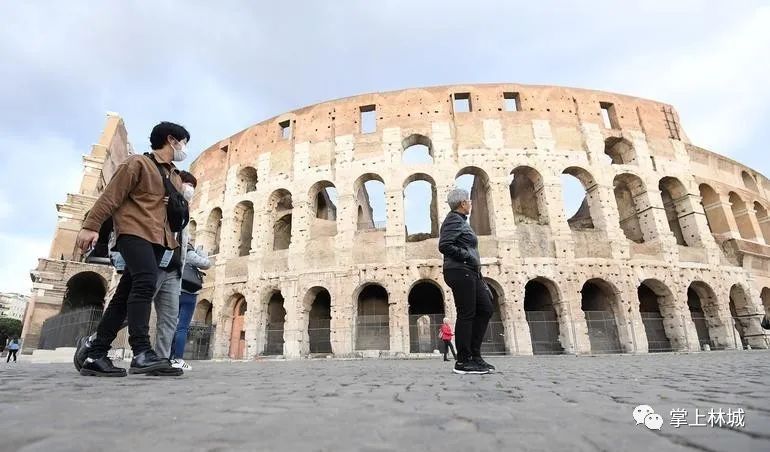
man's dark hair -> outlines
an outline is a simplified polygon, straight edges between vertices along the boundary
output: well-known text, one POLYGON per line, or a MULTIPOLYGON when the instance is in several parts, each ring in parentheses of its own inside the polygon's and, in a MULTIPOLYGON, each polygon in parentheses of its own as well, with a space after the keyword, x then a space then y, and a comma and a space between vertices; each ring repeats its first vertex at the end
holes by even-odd
POLYGON ((195 188, 197 188, 197 180, 190 172, 182 170, 179 174, 181 179, 183 183, 187 183, 191 185, 195 188))
POLYGON ((190 138, 190 134, 183 126, 173 123, 164 121, 155 126, 152 130, 150 137, 150 141, 152 150, 159 150, 166 144, 168 135, 173 137, 178 141, 185 139, 189 142, 190 138))

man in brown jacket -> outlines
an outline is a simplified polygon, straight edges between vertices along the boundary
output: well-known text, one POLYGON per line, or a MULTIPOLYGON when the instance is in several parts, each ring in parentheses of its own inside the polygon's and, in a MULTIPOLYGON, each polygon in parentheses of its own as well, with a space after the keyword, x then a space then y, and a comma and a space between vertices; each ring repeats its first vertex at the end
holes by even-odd
POLYGON ((127 375, 125 369, 114 366, 106 354, 124 321, 128 320, 129 340, 134 356, 129 369, 130 373, 177 374, 167 358, 158 357, 152 349, 149 337, 149 323, 152 299, 155 291, 161 259, 170 257, 170 251, 179 246, 167 218, 167 199, 161 170, 177 190, 181 190, 182 183, 173 162, 186 159, 186 145, 191 136, 185 128, 174 123, 162 122, 153 128, 150 138, 153 159, 163 168, 158 168, 151 157, 143 155, 130 155, 119 167, 86 218, 77 238, 77 246, 84 252, 96 244, 100 227, 107 218, 112 217, 117 238, 116 247, 121 253, 126 266, 115 292, 98 326, 96 338, 91 345, 80 371, 81 375, 120 377, 127 375))

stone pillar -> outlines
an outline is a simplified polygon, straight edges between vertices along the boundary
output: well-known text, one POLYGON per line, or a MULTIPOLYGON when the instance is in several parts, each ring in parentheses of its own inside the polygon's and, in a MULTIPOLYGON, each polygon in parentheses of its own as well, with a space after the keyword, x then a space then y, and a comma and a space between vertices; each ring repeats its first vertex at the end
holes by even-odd
POLYGON ((410 349, 408 306, 408 289, 406 285, 406 280, 403 278, 401 284, 389 286, 389 298, 388 296, 389 308, 390 354, 409 353, 410 349))
POLYGON ((495 233, 498 243, 498 257, 502 265, 513 265, 517 263, 520 255, 518 244, 516 238, 516 227, 512 209, 509 187, 508 175, 490 178, 490 194, 493 200, 494 212, 490 212, 490 215, 494 214, 495 218, 495 233))
POLYGON ((611 259, 628 259, 630 256, 628 240, 620 226, 619 212, 614 192, 614 188, 611 181, 605 184, 598 184, 590 189, 591 196, 596 196, 601 207, 601 216, 598 220, 593 218, 595 228, 606 230, 607 239, 610 241, 611 259))
POLYGON ((339 275, 335 275, 335 285, 329 289, 332 296, 331 304, 330 339, 332 347, 332 351, 335 356, 346 356, 353 353, 354 340, 357 305, 358 300, 354 298, 351 299, 351 293, 346 289, 349 287, 354 288, 356 283, 353 279, 339 275))
POLYGON ((400 264, 404 262, 405 258, 405 244, 406 244, 404 215, 403 194, 401 187, 394 187, 386 186, 386 198, 387 222, 385 235, 387 255, 387 262, 390 264, 400 264))
POLYGON ((284 326, 284 356, 287 358, 300 358, 302 355, 302 350, 306 348, 309 352, 309 345, 305 341, 307 327, 307 323, 302 321, 304 319, 302 302, 298 293, 298 283, 296 279, 292 279, 283 281, 281 293, 284 298, 284 308, 286 311, 286 316, 284 326))
POLYGON ((336 264, 341 267, 345 267, 353 265, 353 249, 357 227, 356 199, 355 195, 347 191, 347 186, 345 190, 338 193, 337 218, 337 225, 338 229, 335 241, 335 248, 336 264))

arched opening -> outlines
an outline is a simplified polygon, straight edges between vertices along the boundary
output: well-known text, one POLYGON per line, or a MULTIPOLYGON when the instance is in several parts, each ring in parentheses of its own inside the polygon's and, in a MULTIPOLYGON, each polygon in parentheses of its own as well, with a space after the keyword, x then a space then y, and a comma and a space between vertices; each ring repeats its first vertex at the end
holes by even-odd
POLYGON ((571 230, 579 230, 594 229, 596 226, 595 221, 602 219, 600 203, 597 193, 598 185, 590 173, 582 168, 576 167, 569 167, 563 171, 561 177, 562 193, 565 211, 565 216, 571 230))
POLYGON ((68 280, 60 312, 62 313, 72 311, 83 309, 96 309, 100 311, 104 309, 104 300, 106 293, 106 282, 103 277, 96 273, 87 271, 79 273, 73 276, 68 280))
POLYGON ((731 209, 738 228, 738 231, 741 237, 746 240, 754 240, 756 237, 753 226, 751 222, 750 213, 743 199, 736 192, 729 192, 729 201, 731 204, 731 209))
POLYGON ((477 235, 492 235, 492 226, 490 213, 493 209, 491 188, 487 174, 479 168, 475 167, 466 167, 457 174, 455 181, 455 186, 466 190, 469 192, 472 205, 472 209, 469 219, 469 223, 477 235))
POLYGON ((754 209, 761 232, 764 239, 765 243, 770 244, 770 219, 768 215, 767 209, 761 204, 758 202, 754 202, 754 209))
POLYGON ((283 250, 288 249, 291 243, 292 233, 292 221, 293 203, 291 193, 284 189, 279 189, 272 193, 269 202, 270 216, 272 220, 273 228, 272 237, 273 239, 272 250, 283 250))
POLYGON ((716 333, 716 328, 719 324, 718 307, 715 294, 711 288, 703 282, 699 281, 692 282, 687 290, 688 308, 690 312, 691 318, 695 327, 701 349, 706 345, 713 349, 717 349, 717 345, 712 338, 712 332, 716 333))
POLYGON ((533 354, 558 354, 564 351, 559 338, 560 333, 557 315, 553 303, 555 292, 554 283, 543 278, 537 278, 529 281, 525 286, 524 303, 525 316, 529 327, 533 354))
POLYGON ((706 184, 699 184, 699 190, 701 198, 701 203, 704 210, 709 228, 713 234, 722 234, 730 232, 729 224, 724 212, 720 198, 714 189, 710 186, 706 184))
POLYGON ((245 167, 239 171, 236 184, 235 193, 236 195, 245 194, 251 192, 256 191, 257 181, 258 183, 257 172, 253 167, 245 167))
POLYGON ((402 143, 403 150, 402 157, 402 163, 407 164, 432 164, 434 160, 432 144, 430 138, 417 134, 413 134, 403 140, 402 143))
POLYGON ((266 334, 267 338, 264 353, 264 355, 280 355, 284 354, 284 328, 286 315, 286 311, 284 307, 284 299, 281 292, 274 292, 268 300, 267 309, 267 319, 266 334))
POLYGON ((232 359, 244 359, 246 350, 245 327, 245 320, 247 308, 247 303, 244 296, 236 293, 233 298, 235 300, 232 313, 229 357, 232 359))
POLYGON ((422 281, 415 284, 410 291, 408 297, 409 315, 410 353, 428 353, 442 349, 437 333, 443 321, 444 313, 444 305, 443 294, 440 288, 432 281, 422 281))
POLYGON ((237 256, 248 256, 252 248, 252 242, 254 213, 253 204, 249 201, 240 202, 235 208, 233 215, 236 230, 238 233, 238 243, 237 256))
POLYGON ((689 228, 694 230, 685 235, 684 231, 688 229, 680 216, 688 214, 687 202, 689 201, 687 191, 683 184, 678 179, 671 177, 663 177, 659 183, 659 188, 670 231, 674 236, 678 245, 686 246, 695 244, 696 237, 692 234, 697 232, 697 228, 689 228))
POLYGON ((661 310, 661 305, 665 305, 672 308, 673 298, 671 293, 666 286, 658 281, 652 280, 647 280, 640 285, 637 290, 637 295, 639 303, 639 310, 647 339, 649 352, 655 352, 672 351, 671 341, 666 332, 664 322, 664 317, 661 310))
POLYGON ((584 284, 581 290, 581 308, 585 315, 589 339, 592 353, 617 353, 622 352, 614 311, 614 307, 617 302, 616 292, 610 284, 600 279, 591 279, 584 284))
POLYGON ((311 353, 320 353, 327 354, 332 353, 330 334, 331 310, 331 296, 326 288, 317 287, 310 290, 306 298, 310 306, 308 322, 309 349, 311 353))
POLYGON ((756 192, 758 192, 758 188, 756 182, 756 181, 753 176, 751 176, 748 172, 744 171, 742 171, 741 175, 743 183, 746 189, 756 192))
POLYGON ((205 299, 203 299, 196 304, 195 310, 193 316, 193 321, 207 325, 212 325, 213 308, 211 302, 205 299))
POLYGON ((498 283, 486 277, 485 282, 490 289, 492 294, 493 314, 490 319, 484 339, 482 343, 481 352, 483 356, 498 355, 507 354, 505 336, 505 330, 501 314, 501 305, 503 298, 503 293, 502 289, 498 283))
POLYGON ((604 153, 609 157, 611 164, 622 165, 636 163, 636 154, 632 144, 626 139, 615 137, 610 137, 605 140, 605 148, 604 153))
POLYGON ((389 350, 390 346, 389 321, 389 310, 388 293, 383 287, 377 284, 371 284, 364 287, 360 292, 357 298, 356 343, 356 350, 389 350))
POLYGON ((761 292, 760 296, 765 313, 765 315, 769 320, 770 318, 770 288, 766 287, 764 287, 761 292))
POLYGON ((736 347, 745 348, 748 343, 748 337, 751 319, 756 316, 752 312, 747 292, 740 284, 735 284, 730 288, 729 301, 730 312, 733 320, 733 327, 734 331, 733 342, 736 347))
POLYGON ((514 219, 516 224, 524 223, 546 225, 548 221, 543 181, 542 176, 534 169, 530 167, 523 166, 515 168, 511 173, 512 178, 509 187, 514 219))
POLYGON ((354 185, 356 203, 357 221, 357 231, 384 230, 386 225, 386 214, 385 185, 381 177, 375 174, 366 174, 358 178, 354 185))
POLYGON ((207 244, 211 255, 215 255, 219 253, 220 249, 221 230, 222 218, 222 211, 220 208, 216 208, 211 211, 206 226, 211 235, 211 242, 207 244))
POLYGON ((335 185, 328 181, 320 181, 313 185, 310 190, 309 195, 314 211, 311 227, 311 238, 326 237, 334 237, 337 233, 337 211, 338 195, 335 185))
POLYGON ((417 242, 438 236, 438 220, 436 186, 432 178, 425 174, 414 174, 407 179, 404 184, 404 213, 406 242, 417 242))
MULTIPOLYGON (((639 203, 640 198, 646 195, 646 189, 641 179, 637 176, 627 173, 616 176, 614 180, 614 193, 618 209, 619 221, 620 226, 627 238, 632 241, 638 243, 642 243, 651 238, 652 232, 649 226, 641 223, 640 216, 646 203, 639 203)), ((651 222, 651 219, 647 219, 646 222, 651 222)))

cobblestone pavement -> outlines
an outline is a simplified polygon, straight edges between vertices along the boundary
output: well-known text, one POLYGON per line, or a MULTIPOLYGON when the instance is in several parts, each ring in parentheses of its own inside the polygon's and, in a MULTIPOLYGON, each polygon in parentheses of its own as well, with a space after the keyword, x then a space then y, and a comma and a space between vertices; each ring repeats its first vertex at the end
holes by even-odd
POLYGON ((261 450, 278 451, 481 451, 550 450, 573 451, 695 450, 770 451, 770 351, 692 353, 688 354, 624 355, 587 357, 515 357, 491 359, 498 367, 497 374, 482 376, 457 376, 440 360, 341 360, 226 362, 194 362, 194 369, 180 378, 133 376, 117 379, 79 377, 70 365, 0 364, 0 451, 139 451, 174 450, 197 451, 261 450), (695 408, 705 415, 708 409, 745 409, 745 428, 670 426, 670 409, 688 409, 687 423, 695 423, 695 408), (639 404, 651 405, 665 420, 659 432, 634 423, 631 411, 639 404))

